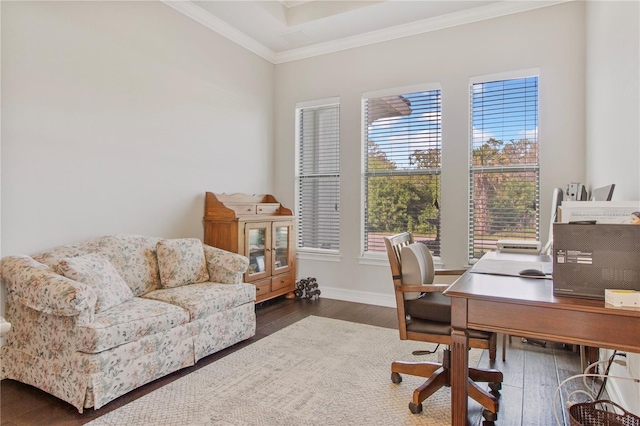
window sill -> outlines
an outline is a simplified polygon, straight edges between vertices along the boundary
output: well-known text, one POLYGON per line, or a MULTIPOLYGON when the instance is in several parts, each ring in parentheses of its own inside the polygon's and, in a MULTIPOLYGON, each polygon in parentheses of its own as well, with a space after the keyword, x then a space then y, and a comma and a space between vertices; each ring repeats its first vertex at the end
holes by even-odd
POLYGON ((341 262, 342 258, 339 252, 313 251, 309 251, 301 249, 298 249, 296 254, 297 260, 311 260, 315 261, 336 262, 341 262))
MULTIPOLYGON (((368 252, 358 258, 358 263, 363 265, 384 266, 389 267, 389 262, 388 257, 386 253, 382 253, 368 252)), ((433 257, 435 269, 441 269, 444 265, 439 257, 433 257)))

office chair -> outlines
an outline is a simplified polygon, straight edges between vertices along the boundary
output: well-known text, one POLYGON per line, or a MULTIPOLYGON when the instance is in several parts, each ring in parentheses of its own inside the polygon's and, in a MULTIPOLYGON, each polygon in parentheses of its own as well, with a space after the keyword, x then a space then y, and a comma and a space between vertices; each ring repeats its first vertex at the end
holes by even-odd
MULTIPOLYGON (((391 368, 391 381, 399 384, 402 380, 400 373, 429 378, 413 392, 413 398, 409 405, 410 411, 415 414, 422 412, 422 402, 443 386, 450 386, 451 303, 450 298, 441 294, 449 285, 433 284, 434 275, 461 275, 465 270, 434 270, 432 256, 426 245, 414 242, 412 234, 407 232, 384 238, 391 269, 395 291, 400 336, 400 340, 413 340, 447 345, 442 363, 426 362, 393 362, 391 368)), ((469 396, 484 406, 483 416, 485 420, 484 424, 492 424, 497 419, 499 391, 504 377, 499 370, 470 368, 468 374, 469 396), (491 393, 481 388, 476 382, 488 382, 491 393)), ((473 348, 489 349, 491 363, 495 361, 496 353, 496 334, 482 331, 469 330, 469 346, 473 348)))

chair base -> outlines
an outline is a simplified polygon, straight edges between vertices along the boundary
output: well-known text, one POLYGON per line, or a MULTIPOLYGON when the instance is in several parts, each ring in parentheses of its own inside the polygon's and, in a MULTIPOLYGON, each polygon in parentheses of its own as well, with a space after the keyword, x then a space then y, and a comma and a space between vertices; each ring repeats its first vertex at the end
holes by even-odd
MULTIPOLYGON (((450 349, 444 350, 442 364, 431 362, 405 362, 397 361, 392 363, 391 370, 391 379, 394 384, 402 381, 400 374, 405 374, 428 378, 423 384, 414 390, 412 400, 409 404, 410 411, 414 414, 420 413, 422 409, 422 402, 438 390, 444 386, 449 387, 451 378, 450 361, 451 354, 450 349)), ((468 371, 468 395, 484 407, 483 415, 486 424, 490 424, 497 419, 497 415, 499 408, 498 399, 504 375, 499 371, 494 369, 480 369, 470 367, 468 371), (491 392, 482 389, 476 382, 488 382, 491 392)))

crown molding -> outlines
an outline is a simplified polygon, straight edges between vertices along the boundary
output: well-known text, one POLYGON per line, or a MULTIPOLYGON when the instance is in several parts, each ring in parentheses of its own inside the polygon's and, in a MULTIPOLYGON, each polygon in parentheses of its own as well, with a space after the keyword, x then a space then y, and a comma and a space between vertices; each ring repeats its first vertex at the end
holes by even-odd
POLYGON ((168 0, 161 0, 162 2, 190 18, 194 20, 254 53, 272 63, 276 63, 276 53, 267 47, 233 27, 207 11, 188 0, 178 0, 174 1, 168 0))
POLYGON ((505 1, 423 20, 387 28, 337 40, 299 48, 286 51, 275 54, 275 64, 283 63, 373 44, 453 27, 532 10, 561 4, 575 0, 540 1, 505 1))
POLYGON ((289 50, 277 53, 188 0, 162 0, 162 2, 245 48, 274 64, 278 64, 383 42, 439 30, 532 10, 566 3, 576 0, 562 0, 504 1, 449 14, 383 29, 341 39, 289 50))

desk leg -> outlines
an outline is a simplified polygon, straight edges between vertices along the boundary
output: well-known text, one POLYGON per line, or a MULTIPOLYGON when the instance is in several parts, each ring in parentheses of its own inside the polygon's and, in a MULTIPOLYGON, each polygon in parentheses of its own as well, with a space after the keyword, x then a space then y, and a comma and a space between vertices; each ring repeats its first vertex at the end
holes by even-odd
POLYGON ((451 355, 452 359, 451 370, 452 419, 452 426, 464 426, 467 424, 468 402, 468 345, 467 322, 467 299, 453 297, 451 302, 452 304, 452 330, 451 355))

